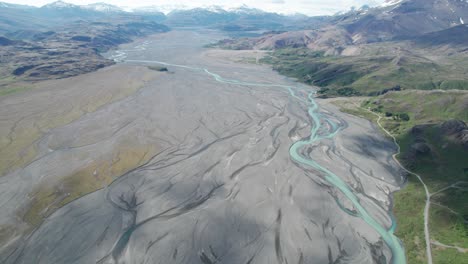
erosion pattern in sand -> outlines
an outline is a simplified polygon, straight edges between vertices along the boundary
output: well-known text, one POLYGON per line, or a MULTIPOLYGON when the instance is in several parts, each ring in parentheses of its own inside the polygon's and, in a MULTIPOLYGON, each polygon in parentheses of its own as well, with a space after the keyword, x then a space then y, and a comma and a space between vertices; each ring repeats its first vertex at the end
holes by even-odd
MULTIPOLYGON (((316 106, 311 88, 298 85, 262 66, 236 63, 237 52, 203 50, 203 45, 220 36, 212 32, 174 31, 126 46, 110 55, 131 67, 167 63, 171 73, 156 75, 135 93, 123 99, 112 101, 67 124, 51 129, 38 142, 37 159, 30 165, 12 171, 2 178, 1 192, 9 187, 5 184, 31 180, 37 185, 46 180, 51 182, 68 168, 87 167, 89 163, 122 144, 144 146, 151 155, 141 157, 142 162, 110 184, 103 184, 103 188, 77 199, 54 212, 29 235, 18 235, 2 249, 2 263, 296 263, 400 263, 404 257, 400 244, 393 235, 394 223, 390 214, 389 194, 398 188, 401 179, 399 172, 391 157, 393 149, 391 142, 384 140, 370 123, 341 113, 331 105, 316 106)), ((2 206, 9 212, 0 218, 2 226, 15 225, 13 208, 23 208, 32 199, 28 190, 3 196, 2 206)), ((98 167, 90 173, 98 178, 105 166, 98 167)))

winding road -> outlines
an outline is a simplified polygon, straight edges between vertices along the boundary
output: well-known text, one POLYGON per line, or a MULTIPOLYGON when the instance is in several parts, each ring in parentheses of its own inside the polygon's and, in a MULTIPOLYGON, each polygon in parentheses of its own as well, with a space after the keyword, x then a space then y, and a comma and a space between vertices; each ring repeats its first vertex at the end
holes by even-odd
POLYGON ((416 176, 421 183, 424 189, 426 198, 425 202, 424 215, 424 229, 426 249, 427 264, 432 264, 433 262, 432 258, 431 245, 430 233, 429 226, 429 215, 431 200, 431 194, 427 186, 422 179, 420 175, 413 172, 407 169, 398 161, 397 156, 401 154, 401 148, 396 139, 391 133, 382 126, 381 122, 382 116, 366 108, 362 108, 361 106, 357 105, 356 106, 365 110, 371 113, 377 117, 376 121, 379 127, 392 139, 394 143, 397 147, 397 152, 392 156, 395 162, 408 174, 416 176))

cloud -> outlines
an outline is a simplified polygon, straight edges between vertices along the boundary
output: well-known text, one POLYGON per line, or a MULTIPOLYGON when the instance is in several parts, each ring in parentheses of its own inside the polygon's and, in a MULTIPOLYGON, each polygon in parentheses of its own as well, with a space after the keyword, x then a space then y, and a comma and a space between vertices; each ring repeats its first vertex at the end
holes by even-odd
POLYGON ((285 4, 285 1, 283 0, 272 0, 271 3, 276 4, 285 4))

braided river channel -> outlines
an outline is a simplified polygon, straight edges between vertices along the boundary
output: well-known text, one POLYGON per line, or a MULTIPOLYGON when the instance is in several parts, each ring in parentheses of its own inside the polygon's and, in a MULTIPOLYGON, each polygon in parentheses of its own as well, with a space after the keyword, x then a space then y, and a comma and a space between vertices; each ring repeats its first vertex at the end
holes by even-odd
MULTIPOLYGON (((291 264, 352 263, 405 264, 406 260, 403 245, 394 233, 398 225, 392 214, 392 194, 400 189, 404 181, 403 173, 392 158, 396 148, 371 122, 339 111, 333 100, 316 98, 317 88, 300 84, 273 71, 270 66, 261 64, 260 57, 269 55, 264 51, 236 51, 212 49, 204 46, 226 37, 217 31, 204 29, 180 29, 136 40, 104 55, 116 61, 115 65, 93 73, 58 82, 61 88, 80 82, 84 86, 71 98, 63 96, 56 105, 69 109, 79 105, 82 116, 48 130, 35 143, 36 157, 32 163, 2 177, 0 187, 3 215, 0 224, 16 230, 0 251, 0 263, 61 264, 65 263, 140 264, 170 263, 191 264, 262 264, 266 263, 291 264), (33 227, 18 220, 18 208, 28 208, 41 197, 40 186, 54 187, 52 204, 43 210, 44 219, 33 227), (56 206, 74 192, 80 194, 61 206, 56 206), (88 187, 87 191, 75 192, 76 185, 88 187), (120 80, 107 85, 103 78, 120 80), (124 87, 123 95, 116 96, 118 87, 124 87), (4 186, 17 186, 14 192, 4 186), (100 103, 99 107, 90 108, 93 103, 100 103)), ((27 105, 43 104, 39 93, 27 105)), ((3 103, 22 104, 21 100, 3 103)))

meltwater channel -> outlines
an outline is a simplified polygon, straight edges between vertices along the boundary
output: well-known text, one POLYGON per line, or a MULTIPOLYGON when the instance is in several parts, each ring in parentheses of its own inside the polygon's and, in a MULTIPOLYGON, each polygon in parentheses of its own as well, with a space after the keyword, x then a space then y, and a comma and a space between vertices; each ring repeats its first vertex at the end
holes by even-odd
POLYGON ((392 228, 387 229, 375 220, 360 203, 359 198, 355 195, 350 187, 339 177, 313 160, 301 154, 301 149, 307 146, 326 138, 332 138, 340 131, 340 127, 330 120, 321 120, 322 117, 319 113, 317 104, 314 99, 315 91, 307 90, 307 98, 302 98, 296 94, 302 89, 298 87, 278 84, 258 83, 251 83, 230 79, 226 79, 217 74, 210 72, 208 69, 168 63, 167 62, 148 60, 125 60, 125 62, 154 64, 189 69, 202 72, 214 78, 217 82, 242 86, 271 87, 283 88, 289 92, 290 96, 306 104, 308 108, 308 115, 311 120, 311 129, 309 137, 296 142, 289 148, 289 155, 293 161, 304 166, 310 167, 324 174, 327 181, 341 191, 349 200, 354 206, 357 212, 351 212, 342 208, 347 213, 360 218, 372 227, 383 239, 392 252, 391 264, 406 264, 405 252, 400 241, 394 234, 395 226, 395 220, 392 216, 392 228), (322 121, 331 125, 331 131, 324 135, 319 134, 322 125, 322 121))

